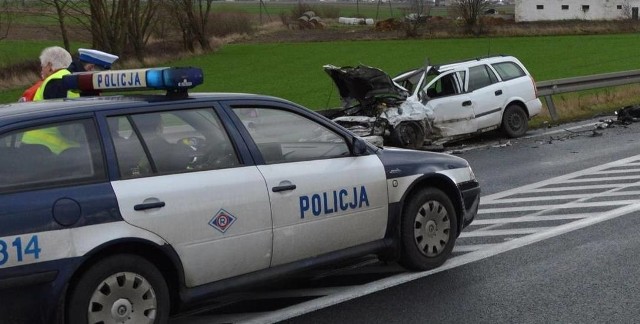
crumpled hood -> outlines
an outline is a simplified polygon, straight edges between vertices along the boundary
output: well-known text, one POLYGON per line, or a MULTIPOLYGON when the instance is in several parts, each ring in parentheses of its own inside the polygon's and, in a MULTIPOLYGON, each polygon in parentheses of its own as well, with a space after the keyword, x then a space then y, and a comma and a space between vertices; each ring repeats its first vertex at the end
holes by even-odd
POLYGON ((399 100, 407 99, 408 93, 394 82, 389 75, 379 69, 371 67, 360 65, 356 67, 338 67, 331 65, 326 65, 322 67, 332 79, 338 88, 341 97, 344 103, 353 104, 354 100, 363 105, 367 104, 378 98, 390 97, 399 100))

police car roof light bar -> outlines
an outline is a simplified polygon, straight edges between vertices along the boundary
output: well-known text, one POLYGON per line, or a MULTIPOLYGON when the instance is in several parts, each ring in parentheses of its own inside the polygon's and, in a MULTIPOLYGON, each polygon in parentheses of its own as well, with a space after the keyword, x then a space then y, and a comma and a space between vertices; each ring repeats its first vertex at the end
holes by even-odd
POLYGON ((63 81, 65 87, 70 90, 89 91, 118 91, 141 90, 167 90, 168 95, 177 93, 186 94, 187 90, 203 83, 203 74, 202 69, 194 67, 173 67, 169 68, 155 68, 105 71, 76 73, 64 76, 63 81))

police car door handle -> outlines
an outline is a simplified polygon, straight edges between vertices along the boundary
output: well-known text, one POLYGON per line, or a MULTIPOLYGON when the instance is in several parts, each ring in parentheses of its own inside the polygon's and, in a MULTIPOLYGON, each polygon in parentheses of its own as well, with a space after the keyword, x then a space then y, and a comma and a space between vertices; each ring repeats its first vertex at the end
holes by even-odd
POLYGON ((503 94, 503 91, 501 90, 497 90, 496 92, 495 90, 495 95, 498 96, 499 96, 503 94))
POLYGON ((134 210, 138 211, 145 210, 149 209, 160 208, 165 206, 165 202, 161 201, 158 202, 146 203, 145 203, 134 205, 134 210))
POLYGON ((462 102, 462 106, 471 106, 472 104, 473 103, 469 100, 462 102))
POLYGON ((292 184, 288 184, 290 185, 284 185, 273 187, 272 190, 274 192, 278 192, 294 190, 296 189, 296 185, 292 184))

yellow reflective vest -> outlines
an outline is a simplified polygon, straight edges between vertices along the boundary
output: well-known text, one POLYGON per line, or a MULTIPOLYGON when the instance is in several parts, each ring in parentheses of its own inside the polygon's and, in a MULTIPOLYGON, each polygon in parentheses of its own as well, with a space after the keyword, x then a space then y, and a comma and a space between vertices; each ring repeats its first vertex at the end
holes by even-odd
MULTIPOLYGON (((71 74, 70 70, 65 69, 61 69, 52 74, 44 80, 40 86, 37 90, 34 96, 33 101, 37 101, 44 100, 44 92, 45 88, 49 81, 56 79, 62 79, 63 76, 71 74)), ((71 91, 67 91, 67 98, 74 98, 79 97, 79 93, 71 91)))
MULTIPOLYGON (((29 131, 25 132, 22 138, 22 142, 28 144, 41 144, 46 146, 54 153, 58 154, 68 148, 78 146, 77 143, 64 137, 59 131, 58 127, 51 127, 47 128, 29 131)), ((71 73, 66 69, 62 69, 57 71, 45 79, 37 90, 32 101, 37 101, 44 100, 44 90, 49 81, 55 79, 62 79, 63 75, 68 75, 71 73)), ((80 94, 69 91, 67 93, 67 98, 72 98, 79 97, 80 94)))
POLYGON ((68 148, 74 147, 78 147, 80 145, 74 141, 63 136, 58 127, 50 127, 46 128, 28 131, 23 134, 21 141, 26 144, 40 144, 44 145, 50 149, 54 154, 59 154, 68 148))

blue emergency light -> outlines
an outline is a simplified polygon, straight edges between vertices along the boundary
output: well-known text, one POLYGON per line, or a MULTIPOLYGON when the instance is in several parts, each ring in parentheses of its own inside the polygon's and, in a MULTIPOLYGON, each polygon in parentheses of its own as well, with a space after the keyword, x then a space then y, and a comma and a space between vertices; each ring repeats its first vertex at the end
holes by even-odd
POLYGON ((66 89, 92 92, 95 91, 120 91, 152 89, 157 90, 166 90, 169 92, 183 92, 203 83, 203 74, 202 69, 193 67, 173 67, 171 68, 154 68, 122 70, 113 70, 97 72, 90 72, 76 73, 69 75, 63 76, 63 83, 66 89))

